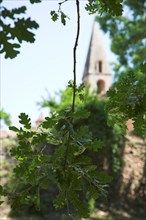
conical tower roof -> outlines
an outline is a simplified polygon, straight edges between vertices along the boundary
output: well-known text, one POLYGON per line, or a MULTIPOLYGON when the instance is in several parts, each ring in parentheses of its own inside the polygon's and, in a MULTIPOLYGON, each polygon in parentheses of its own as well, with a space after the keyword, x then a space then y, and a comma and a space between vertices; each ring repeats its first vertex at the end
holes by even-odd
POLYGON ((102 61, 104 62, 103 71, 103 73, 111 73, 111 70, 107 61, 106 56, 105 50, 103 44, 101 34, 98 28, 97 22, 95 21, 94 20, 92 31, 92 33, 89 46, 88 52, 85 65, 83 76, 83 78, 89 74, 96 74, 95 65, 96 62, 101 60, 102 61))
POLYGON ((99 93, 99 90, 102 90, 102 93, 106 93, 107 89, 108 90, 112 83, 112 79, 111 70, 108 62, 106 58, 106 55, 104 46, 102 41, 102 37, 96 21, 94 21, 92 31, 89 47, 85 65, 82 79, 85 84, 90 84, 91 90, 93 90, 97 89, 99 93))

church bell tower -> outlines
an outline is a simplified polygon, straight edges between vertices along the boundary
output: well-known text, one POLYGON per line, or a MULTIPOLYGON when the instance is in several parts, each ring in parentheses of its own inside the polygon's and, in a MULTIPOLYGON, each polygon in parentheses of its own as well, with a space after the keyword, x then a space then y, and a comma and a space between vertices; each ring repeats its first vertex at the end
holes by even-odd
POLYGON ((85 85, 89 84, 90 86, 90 90, 93 91, 98 91, 96 92, 100 95, 105 95, 107 91, 110 87, 112 83, 112 77, 111 70, 108 63, 106 59, 106 56, 101 38, 101 34, 97 26, 97 22, 94 21, 91 38, 89 47, 86 61, 84 71, 82 80, 85 84, 85 85))

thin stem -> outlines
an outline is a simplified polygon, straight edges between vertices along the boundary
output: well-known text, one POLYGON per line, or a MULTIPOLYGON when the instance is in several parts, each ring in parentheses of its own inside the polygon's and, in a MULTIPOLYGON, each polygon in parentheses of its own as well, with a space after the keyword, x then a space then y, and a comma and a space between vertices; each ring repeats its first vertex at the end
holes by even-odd
POLYGON ((76 0, 77 17, 77 30, 75 42, 73 50, 73 95, 72 108, 72 112, 76 111, 75 110, 75 106, 76 90, 76 55, 78 43, 80 30, 80 13, 79 0, 76 0))
POLYGON ((63 4, 68 1, 70 0, 65 0, 63 1, 58 3, 59 5, 59 10, 57 11, 61 11, 61 8, 62 4, 63 4))
MULTIPOLYGON (((75 42, 73 50, 73 95, 72 108, 72 112, 76 111, 75 110, 75 105, 76 89, 76 55, 78 43, 80 30, 80 13, 79 0, 76 0, 77 17, 77 30, 75 42)), ((70 143, 71 135, 69 130, 68 141, 65 151, 64 169, 66 169, 66 165, 67 161, 68 153, 70 143)))
MULTIPOLYGON (((72 99, 73 97, 72 104, 72 112, 76 111, 75 110, 75 105, 76 89, 76 55, 78 43, 80 30, 80 13, 79 0, 76 0, 77 19, 77 30, 75 42, 73 50, 73 95, 72 99)), ((66 146, 65 153, 64 157, 65 157, 64 162, 64 166, 65 178, 66 176, 66 168, 68 156, 69 147, 70 145, 71 135, 71 131, 69 131, 68 136, 68 141, 66 146)), ((66 198, 67 212, 67 217, 69 218, 70 215, 69 204, 67 192, 66 190, 66 196, 65 194, 66 198)), ((68 0, 64 0, 62 3, 66 2, 68 0)), ((61 3, 60 6, 61 8, 61 3)))

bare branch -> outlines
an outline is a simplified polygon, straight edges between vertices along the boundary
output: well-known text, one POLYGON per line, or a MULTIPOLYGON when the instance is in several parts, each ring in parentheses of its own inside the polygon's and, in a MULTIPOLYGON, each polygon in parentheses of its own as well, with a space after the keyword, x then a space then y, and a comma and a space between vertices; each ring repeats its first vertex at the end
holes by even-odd
POLYGON ((59 7, 58 13, 59 12, 61 11, 61 8, 62 4, 63 4, 68 1, 70 0, 65 0, 63 1, 58 3, 59 7))
POLYGON ((78 43, 80 30, 80 13, 79 0, 76 0, 77 17, 77 30, 75 42, 73 50, 73 97, 72 108, 72 112, 76 111, 75 110, 75 105, 76 89, 76 56, 78 43))

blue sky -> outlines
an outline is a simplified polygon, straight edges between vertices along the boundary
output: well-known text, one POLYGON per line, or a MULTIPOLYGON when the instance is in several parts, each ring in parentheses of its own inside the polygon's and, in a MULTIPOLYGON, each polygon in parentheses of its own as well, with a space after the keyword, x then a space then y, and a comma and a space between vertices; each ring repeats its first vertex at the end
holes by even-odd
MULTIPOLYGON (((14 59, 5 59, 3 54, 1 57, 1 107, 5 109, 5 111, 11 114, 12 120, 14 125, 18 125, 18 116, 21 112, 25 112, 31 117, 33 122, 39 117, 40 113, 47 114, 49 110, 45 109, 39 109, 40 107, 36 105, 37 102, 42 100, 42 97, 47 97, 46 89, 50 95, 54 96, 55 92, 65 88, 69 80, 73 78, 73 49, 76 32, 76 13, 75 2, 74 0, 70 0, 62 6, 63 11, 68 15, 69 19, 66 26, 63 26, 59 21, 54 23, 51 19, 50 14, 50 10, 58 10, 58 1, 44 0, 43 3, 31 5, 28 1, 10 1, 5 0, 4 3, 8 8, 12 8, 27 5, 27 10, 26 17, 30 17, 38 22, 40 26, 39 29, 35 30, 36 40, 34 44, 27 43, 23 43, 20 50, 20 54, 14 59)), ((80 83, 82 76, 87 53, 92 29, 93 21, 95 16, 89 15, 84 9, 86 1, 82 0, 80 5, 81 11, 81 29, 77 54, 77 82, 80 83)), ((108 36, 103 35, 103 43, 107 52, 107 57, 110 62, 116 59, 110 51, 110 42, 108 36)))

